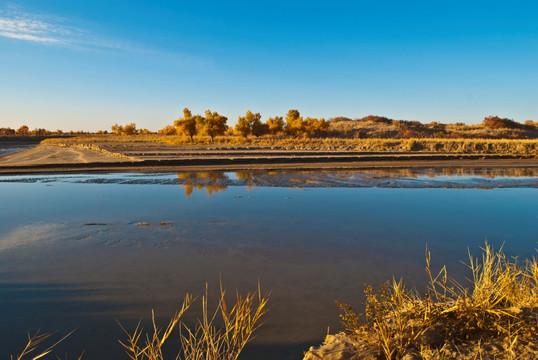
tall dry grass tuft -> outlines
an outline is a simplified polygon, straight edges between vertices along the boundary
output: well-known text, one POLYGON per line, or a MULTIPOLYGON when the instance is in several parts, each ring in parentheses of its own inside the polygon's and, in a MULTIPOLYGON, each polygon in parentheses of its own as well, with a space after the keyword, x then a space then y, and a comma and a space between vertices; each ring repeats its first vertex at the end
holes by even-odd
MULTIPOLYGON (((9 360, 34 360, 41 359, 52 353, 55 347, 62 342, 72 334, 75 330, 71 331, 71 332, 44 348, 44 350, 40 350, 40 347, 43 347, 48 341, 52 339, 55 333, 46 333, 42 334, 38 331, 33 335, 28 334, 28 339, 26 344, 24 348, 21 353, 15 356, 11 355, 9 360)), ((82 360, 82 354, 77 358, 82 360)))
POLYGON ((161 329, 156 325, 155 316, 152 312, 152 321, 153 327, 150 332, 146 332, 138 325, 132 334, 124 329, 128 340, 120 341, 131 360, 165 360, 162 349, 163 345, 169 338, 175 328, 179 331, 180 348, 177 353, 176 359, 191 360, 236 360, 245 346, 253 337, 253 332, 261 326, 260 321, 267 311, 268 294, 262 296, 260 288, 245 295, 236 294, 235 302, 230 308, 225 298, 226 292, 221 284, 220 291, 220 298, 215 311, 210 311, 208 305, 208 289, 206 284, 205 294, 201 297, 202 307, 202 316, 193 328, 182 322, 181 318, 196 299, 187 294, 180 310, 172 318, 166 328, 161 329))
POLYGON ((444 358, 450 353, 449 348, 457 348, 467 343, 476 344, 487 343, 502 347, 507 358, 518 358, 526 345, 534 345, 538 339, 538 264, 536 258, 520 263, 517 258, 507 258, 501 249, 497 252, 486 242, 481 259, 476 259, 469 254, 469 268, 472 274, 471 282, 469 288, 448 277, 446 266, 436 273, 432 272, 430 265, 430 252, 426 253, 426 269, 429 279, 429 287, 425 296, 421 297, 414 291, 406 289, 401 281, 386 282, 377 292, 368 285, 365 290, 366 296, 365 313, 357 314, 349 304, 336 302, 342 311, 341 320, 347 334, 359 340, 374 350, 380 359, 401 359, 408 354, 418 356, 425 359, 444 358))
POLYGON ((529 335, 534 333, 537 324, 529 322, 530 318, 524 315, 535 310, 538 306, 538 291, 537 264, 536 259, 528 260, 522 265, 517 259, 508 259, 501 249, 496 253, 490 245, 486 244, 481 259, 473 258, 470 253, 468 266, 472 274, 471 287, 467 288, 454 281, 447 283, 446 268, 442 270, 443 276, 434 278, 430 277, 430 291, 437 299, 441 293, 445 300, 440 302, 434 302, 430 305, 435 309, 434 314, 437 322, 442 322, 451 326, 445 326, 444 331, 446 335, 457 339, 466 340, 473 336, 517 334, 529 335))

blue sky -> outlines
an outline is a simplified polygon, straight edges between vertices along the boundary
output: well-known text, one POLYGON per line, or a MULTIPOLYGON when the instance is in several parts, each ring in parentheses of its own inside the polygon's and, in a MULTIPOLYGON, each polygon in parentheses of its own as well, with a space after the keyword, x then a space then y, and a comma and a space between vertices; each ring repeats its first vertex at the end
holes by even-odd
POLYGON ((497 115, 521 121, 538 118, 538 1, 360 1, 166 1, 40 0, 0 1, 0 126, 77 130, 110 129, 111 124, 135 122, 139 128, 159 129, 173 122, 187 106, 196 114, 210 109, 228 116, 231 125, 249 109, 262 114, 263 118, 285 114, 288 109, 297 109, 305 116, 323 117, 346 116, 353 118, 374 114, 407 120, 478 123, 487 115, 497 115))

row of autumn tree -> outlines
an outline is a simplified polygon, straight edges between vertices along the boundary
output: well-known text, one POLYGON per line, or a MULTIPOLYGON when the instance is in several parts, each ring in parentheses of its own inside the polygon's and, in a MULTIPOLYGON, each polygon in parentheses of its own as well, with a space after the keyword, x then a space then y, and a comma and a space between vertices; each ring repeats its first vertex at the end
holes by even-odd
POLYGON ((12 129, 9 127, 0 127, 0 136, 46 136, 57 135, 72 134, 76 133, 72 131, 65 133, 61 130, 51 131, 46 129, 40 128, 36 128, 32 130, 26 125, 22 125, 17 129, 12 129))
POLYGON ((254 113, 248 110, 244 116, 239 116, 235 128, 228 127, 226 124, 228 119, 216 112, 206 111, 205 116, 197 115, 193 115, 189 108, 184 108, 182 117, 173 122, 173 126, 170 125, 159 131, 159 133, 169 135, 177 134, 190 137, 192 142, 194 135, 200 135, 211 136, 212 142, 215 136, 227 134, 234 134, 246 137, 253 135, 257 137, 269 134, 277 134, 304 135, 315 136, 326 135, 329 125, 325 119, 307 118, 303 119, 298 110, 289 110, 285 117, 274 116, 262 123, 260 113, 254 113))

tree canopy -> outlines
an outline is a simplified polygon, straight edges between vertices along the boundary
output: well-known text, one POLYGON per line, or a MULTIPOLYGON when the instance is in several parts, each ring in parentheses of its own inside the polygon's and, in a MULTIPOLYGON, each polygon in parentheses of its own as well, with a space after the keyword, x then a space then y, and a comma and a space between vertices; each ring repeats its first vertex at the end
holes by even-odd
POLYGON ((133 135, 137 134, 136 124, 135 123, 131 123, 123 126, 122 125, 114 124, 111 128, 111 129, 115 134, 120 135, 133 135))
POLYGON ((239 117, 235 128, 236 132, 245 137, 251 134, 257 137, 265 134, 269 132, 268 125, 261 122, 261 117, 260 113, 253 113, 248 109, 244 117, 239 117))
POLYGON ((326 135, 327 131, 329 128, 329 124, 326 120, 322 118, 320 119, 307 117, 304 121, 303 126, 305 133, 309 136, 317 136, 326 135))
POLYGON ((285 118, 286 122, 285 129, 286 133, 293 135, 297 135, 303 132, 304 128, 303 123, 303 119, 300 115, 299 111, 297 110, 292 110, 294 109, 288 111, 285 118))
POLYGON ((227 128, 226 122, 228 121, 227 117, 221 115, 216 112, 211 112, 210 110, 206 110, 205 117, 196 116, 196 126, 198 133, 203 135, 207 135, 211 137, 211 141, 213 142, 215 136, 222 135, 226 132, 227 128))
POLYGON ((266 122, 268 129, 269 133, 273 134, 274 135, 284 132, 284 122, 283 117, 276 116, 274 117, 270 117, 266 122))
POLYGON ((200 116, 198 114, 197 117, 193 117, 191 112, 188 108, 184 108, 183 111, 184 116, 174 121, 174 125, 178 134, 183 135, 189 136, 192 143, 193 139, 193 136, 197 134, 196 118, 200 116))

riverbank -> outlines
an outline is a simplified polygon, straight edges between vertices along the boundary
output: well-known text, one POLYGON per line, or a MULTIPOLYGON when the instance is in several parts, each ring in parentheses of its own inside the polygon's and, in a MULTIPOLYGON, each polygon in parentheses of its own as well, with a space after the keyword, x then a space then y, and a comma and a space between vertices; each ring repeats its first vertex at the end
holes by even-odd
POLYGON ((536 331, 538 311, 538 265, 535 258, 524 261, 509 258, 500 249, 497 253, 486 242, 481 259, 470 256, 468 267, 472 274, 469 284, 461 284, 448 276, 445 266, 438 273, 431 270, 429 251, 426 256, 426 269, 429 279, 427 294, 421 297, 415 290, 406 288, 402 280, 387 281, 378 291, 366 284, 364 292, 366 296, 364 313, 356 313, 350 304, 337 302, 338 307, 342 310, 341 321, 345 331, 335 335, 328 335, 320 348, 310 347, 303 360, 353 360, 357 359, 380 360, 400 359, 409 360, 462 359, 535 359, 538 355, 538 335, 536 331))
POLYGON ((162 172, 211 170, 222 171, 250 170, 254 169, 275 170, 299 169, 304 170, 337 169, 372 169, 395 168, 451 167, 538 167, 537 156, 506 153, 496 154, 445 152, 407 151, 382 151, 334 150, 313 150, 305 148, 294 149, 256 146, 227 146, 211 144, 201 145, 171 145, 144 141, 136 142, 82 142, 47 141, 32 148, 9 154, 0 156, 0 173, 9 174, 36 173, 103 172, 162 172))

